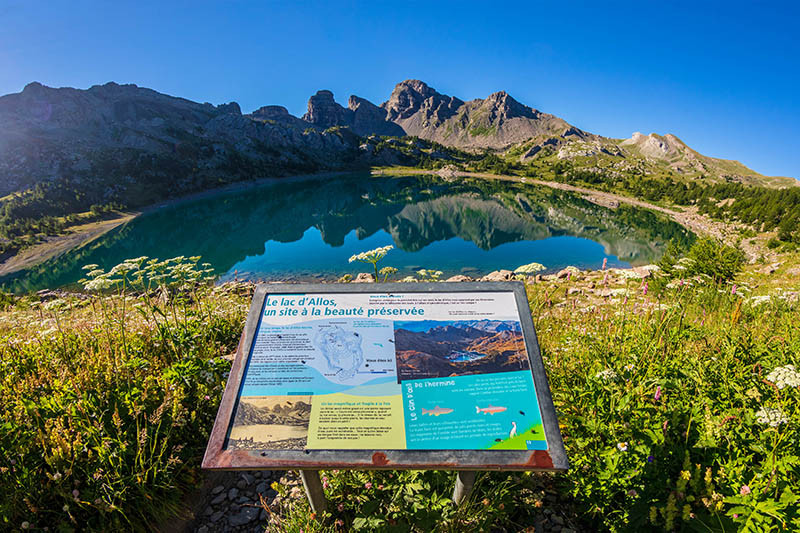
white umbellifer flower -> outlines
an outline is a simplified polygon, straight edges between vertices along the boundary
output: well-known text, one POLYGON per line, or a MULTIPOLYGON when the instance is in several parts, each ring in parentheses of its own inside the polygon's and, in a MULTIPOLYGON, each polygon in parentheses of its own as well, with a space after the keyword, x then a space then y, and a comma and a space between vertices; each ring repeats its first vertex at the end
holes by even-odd
POLYGON ((545 266, 539 263, 528 263, 530 264, 523 265, 514 270, 514 273, 523 274, 530 273, 534 273, 546 270, 545 266))
POLYGON ((780 389, 787 387, 796 387, 800 386, 800 373, 797 372, 793 364, 787 364, 787 365, 775 368, 774 370, 767 375, 766 379, 776 385, 780 389))
POLYGON ((787 418, 781 410, 782 409, 776 408, 763 407, 756 412, 757 421, 762 424, 768 425, 771 427, 775 427, 788 422, 787 418))
POLYGON ((758 305, 766 303, 770 301, 771 297, 770 295, 761 295, 759 296, 755 296, 751 297, 748 301, 753 305, 758 305))
POLYGON ((357 261, 364 262, 376 262, 383 258, 388 252, 394 248, 392 244, 387 246, 381 247, 354 255, 349 258, 350 263, 357 261))
POLYGON ((600 378, 606 381, 611 381, 617 379, 618 375, 613 369, 608 368, 598 373, 594 376, 597 378, 600 378))

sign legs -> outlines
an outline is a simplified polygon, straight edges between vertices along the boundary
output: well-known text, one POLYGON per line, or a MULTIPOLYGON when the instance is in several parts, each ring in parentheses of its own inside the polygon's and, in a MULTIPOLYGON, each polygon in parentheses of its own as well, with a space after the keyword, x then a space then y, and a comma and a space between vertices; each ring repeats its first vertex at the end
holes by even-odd
POLYGON ((308 499, 313 512, 320 516, 327 508, 327 502, 325 497, 318 470, 300 470, 300 474, 305 490, 308 499))
POLYGON ((458 505, 468 498, 473 488, 476 476, 476 471, 458 471, 457 474, 452 500, 458 505))

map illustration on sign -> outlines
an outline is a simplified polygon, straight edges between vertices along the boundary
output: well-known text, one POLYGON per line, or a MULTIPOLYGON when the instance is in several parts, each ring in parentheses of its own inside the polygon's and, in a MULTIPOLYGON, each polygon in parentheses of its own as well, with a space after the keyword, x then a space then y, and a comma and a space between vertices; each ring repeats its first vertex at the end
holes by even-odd
POLYGON ((479 293, 401 293, 285 294, 267 295, 241 384, 225 447, 229 449, 350 450, 371 449, 404 450, 546 450, 547 444, 514 294, 510 292, 483 292, 479 293))
POLYGON ((315 339, 315 343, 327 361, 330 369, 335 371, 339 378, 345 380, 353 378, 363 363, 363 354, 361 346, 362 339, 359 333, 349 330, 345 330, 338 326, 334 326, 330 328, 320 328, 315 339))

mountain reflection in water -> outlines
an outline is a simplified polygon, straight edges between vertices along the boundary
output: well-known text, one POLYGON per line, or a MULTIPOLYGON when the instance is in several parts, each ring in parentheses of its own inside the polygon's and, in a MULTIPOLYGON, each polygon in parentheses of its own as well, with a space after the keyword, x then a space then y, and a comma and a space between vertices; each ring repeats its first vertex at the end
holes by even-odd
POLYGON ((694 237, 682 227, 651 211, 624 206, 614 209, 601 207, 568 192, 519 183, 465 178, 455 181, 429 176, 401 177, 353 177, 281 182, 176 203, 144 214, 87 245, 38 266, 0 280, 7 289, 19 291, 63 286, 75 283, 82 277, 81 266, 94 262, 107 270, 123 260, 144 255, 161 258, 201 255, 223 279, 316 279, 369 270, 369 265, 348 264, 351 254, 391 243, 396 247, 381 264, 396 267, 402 277, 422 268, 441 270, 446 274, 465 273, 474 276, 502 268, 510 268, 536 261, 553 270, 569 265, 597 269, 606 257, 611 267, 657 261, 670 239, 688 243, 694 237))

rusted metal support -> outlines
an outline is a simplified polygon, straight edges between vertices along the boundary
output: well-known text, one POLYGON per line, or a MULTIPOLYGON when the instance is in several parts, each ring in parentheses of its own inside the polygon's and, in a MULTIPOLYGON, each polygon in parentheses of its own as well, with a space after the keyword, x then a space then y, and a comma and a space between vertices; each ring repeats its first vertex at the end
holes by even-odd
POLYGON ((458 471, 457 474, 452 500, 458 505, 468 498, 473 488, 476 476, 476 471, 458 471))
POLYGON ((327 510, 327 501, 325 497, 318 470, 300 470, 300 473, 306 493, 309 502, 313 512, 320 516, 327 510))

